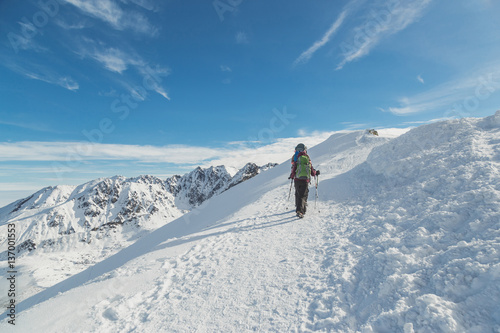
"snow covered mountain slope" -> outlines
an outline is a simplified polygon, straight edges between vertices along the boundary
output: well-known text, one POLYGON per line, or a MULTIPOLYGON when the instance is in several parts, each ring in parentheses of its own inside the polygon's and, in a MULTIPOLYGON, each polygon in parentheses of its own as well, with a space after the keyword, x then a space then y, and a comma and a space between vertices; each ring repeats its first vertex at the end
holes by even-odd
POLYGON ((229 172, 225 166, 210 167, 205 169, 199 167, 192 171, 182 176, 177 175, 167 179, 166 183, 169 190, 175 197, 175 206, 182 210, 190 210, 199 205, 213 196, 221 193, 233 186, 238 184, 255 176, 261 172, 273 167, 277 165, 270 163, 261 167, 253 163, 247 163, 244 167, 237 171, 234 176, 229 172))
MULTIPOLYGON (((119 249, 129 245, 145 234, 183 215, 187 210, 200 205, 204 201, 234 185, 254 176, 272 165, 262 167, 249 163, 232 177, 223 166, 205 169, 199 168, 183 176, 175 176, 164 181, 152 176, 142 176, 133 178, 115 177, 95 180, 79 186, 60 186, 44 188, 31 196, 0 209, 0 243, 1 247, 0 260, 7 259, 7 225, 15 222, 17 240, 16 255, 23 263, 23 269, 17 282, 23 287, 17 297, 26 298, 116 253, 119 249)), ((0 277, 5 278, 8 273, 1 271, 0 277)), ((0 303, 4 301, 6 296, 1 294, 0 303)))
POLYGON ((203 169, 199 167, 184 176, 174 176, 166 180, 171 192, 176 196, 176 206, 182 209, 189 210, 199 205, 214 195, 219 194, 226 189, 227 184, 231 181, 231 176, 224 166, 220 166, 216 167, 211 167, 207 169, 203 169))
MULTIPOLYGON (((0 257, 4 264, 7 257, 7 223, 15 223, 17 240, 16 255, 23 265, 23 269, 19 276, 19 298, 27 297, 76 273, 114 253, 122 247, 131 244, 140 236, 182 215, 181 211, 175 207, 173 195, 167 191, 162 180, 149 176, 126 178, 117 176, 93 181, 80 186, 64 186, 48 187, 25 199, 5 207, 2 211, 0 242, 3 246, 0 257)), ((0 295, 0 300, 4 301, 7 295, 0 295)), ((5 278, 6 271, 2 271, 2 277, 5 278)))
POLYGON ((364 323, 372 331, 392 331, 406 327, 407 331, 438 332, 496 332, 500 330, 500 218, 500 111, 494 116, 483 119, 465 119, 445 122, 419 127, 373 150, 366 162, 353 170, 323 184, 328 189, 323 197, 339 202, 335 218, 346 222, 344 237, 349 239, 346 249, 353 249, 347 270, 350 278, 338 280, 339 286, 333 289, 338 298, 332 306, 346 309, 343 297, 358 300, 347 308, 356 314, 356 321, 364 323))
MULTIPOLYGON (((305 219, 297 221, 288 198, 290 165, 288 161, 214 197, 184 216, 148 234, 115 255, 17 304, 16 329, 21 331, 58 332, 151 332, 242 332, 246 331, 307 332, 500 332, 500 112, 490 118, 455 120, 419 127, 396 138, 391 130, 376 137, 361 132, 339 133, 309 151, 315 167, 320 170, 319 199, 315 210, 315 189, 311 188, 308 212, 305 219)), ((0 324, 3 331, 12 328, 5 318, 0 324)))

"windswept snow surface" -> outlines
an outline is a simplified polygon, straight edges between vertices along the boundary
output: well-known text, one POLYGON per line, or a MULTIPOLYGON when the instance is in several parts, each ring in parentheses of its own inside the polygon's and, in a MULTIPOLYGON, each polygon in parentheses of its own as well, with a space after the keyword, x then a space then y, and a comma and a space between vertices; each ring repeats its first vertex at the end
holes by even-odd
POLYGON ((298 220, 294 215, 292 204, 288 200, 290 162, 267 171, 213 198, 186 215, 156 230, 113 256, 18 304, 15 328, 2 320, 0 330, 17 332, 236 332, 257 331, 290 332, 500 332, 500 157, 500 112, 490 118, 453 120, 419 127, 401 135, 393 130, 379 130, 380 138, 361 132, 338 133, 309 151, 315 167, 320 170, 319 200, 315 209, 315 188, 311 187, 308 212, 305 219, 298 220))

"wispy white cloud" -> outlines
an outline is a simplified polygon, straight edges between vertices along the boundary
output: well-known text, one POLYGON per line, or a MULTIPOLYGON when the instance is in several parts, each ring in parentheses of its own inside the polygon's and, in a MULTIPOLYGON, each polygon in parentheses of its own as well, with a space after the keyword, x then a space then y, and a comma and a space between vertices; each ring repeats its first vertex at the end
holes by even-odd
POLYGON ((340 123, 344 126, 344 130, 352 130, 365 129, 371 126, 367 125, 369 124, 363 123, 362 123, 344 122, 340 123))
POLYGON ((98 92, 99 97, 100 96, 109 97, 113 97, 115 98, 120 96, 117 90, 110 88, 110 89, 106 91, 102 91, 98 92))
POLYGON ((30 122, 24 122, 8 121, 0 120, 0 125, 4 125, 16 127, 26 129, 43 132, 53 132, 53 131, 43 124, 30 122))
POLYGON ((74 80, 70 77, 64 76, 60 77, 62 76, 55 77, 51 75, 47 76, 34 73, 29 73, 27 72, 23 75, 32 79, 43 81, 47 83, 58 85, 66 89, 73 91, 75 91, 79 89, 79 83, 74 80))
POLYGON ((98 42, 88 38, 84 38, 80 49, 77 53, 83 58, 90 58, 96 61, 109 71, 122 75, 128 70, 132 68, 142 75, 143 79, 141 91, 137 90, 137 82, 130 82, 123 77, 120 78, 119 83, 133 95, 138 100, 144 100, 150 91, 155 92, 170 101, 170 97, 165 88, 161 85, 163 78, 169 75, 171 71, 167 68, 159 66, 153 67, 148 64, 144 59, 131 50, 126 51, 113 47, 107 47, 98 42))
POLYGON ((113 1, 109 0, 64 0, 66 2, 73 5, 79 9, 83 12, 89 15, 100 19, 110 24, 116 28, 122 29, 120 22, 123 18, 124 14, 123 10, 113 1))
POLYGON ((137 56, 132 55, 116 48, 103 48, 98 44, 92 41, 88 40, 87 41, 89 45, 83 47, 79 54, 83 57, 89 57, 95 60, 103 65, 107 70, 121 74, 125 71, 131 66, 144 66, 145 62, 137 56))
POLYGON ((336 20, 320 40, 316 41, 313 45, 301 54, 294 62, 294 67, 301 63, 307 63, 311 58, 314 54, 317 51, 329 42, 332 37, 337 31, 341 26, 345 19, 347 15, 347 10, 343 10, 336 20))
POLYGON ((145 162, 157 162, 180 164, 188 164, 199 163, 207 159, 213 158, 223 153, 223 150, 200 147, 173 145, 160 147, 154 146, 125 145, 115 144, 102 144, 87 142, 30 142, 0 143, 0 161, 66 161, 69 156, 78 156, 83 160, 129 160, 145 162))
POLYGON ((144 163, 166 163, 180 165, 200 165, 204 166, 225 164, 229 166, 240 167, 249 162, 261 163, 276 162, 281 162, 287 159, 298 141, 305 141, 311 147, 327 139, 333 132, 319 132, 307 133, 303 132, 304 136, 276 139, 273 143, 265 144, 250 141, 238 142, 232 142, 221 148, 215 148, 196 146, 179 145, 157 146, 139 145, 105 144, 86 142, 41 142, 37 141, 15 142, 6 142, 0 143, 0 162, 21 162, 30 161, 59 162, 63 164, 70 158, 84 162, 88 161, 134 161, 144 163))
POLYGON ((299 136, 306 136, 307 134, 307 130, 303 129, 299 129, 298 132, 297 132, 299 136))
POLYGON ((425 82, 421 75, 418 75, 417 77, 417 81, 418 81, 423 84, 425 84, 425 82))
POLYGON ((148 76, 147 82, 147 86, 142 85, 138 85, 135 83, 128 80, 122 79, 116 82, 121 85, 125 89, 129 92, 132 97, 137 101, 143 101, 147 99, 151 92, 156 92, 167 100, 171 100, 171 98, 166 90, 161 86, 160 82, 156 81, 148 76))
POLYGON ((55 24, 56 24, 61 28, 67 30, 79 30, 91 27, 92 26, 88 19, 84 19, 77 21, 73 20, 69 20, 60 16, 56 16, 54 19, 55 24))
POLYGON ((61 77, 57 79, 56 83, 66 89, 74 91, 79 89, 79 85, 78 82, 77 82, 70 77, 64 76, 66 77, 61 77))
MULTIPOLYGON (((157 3, 153 0, 128 0, 131 2, 145 9, 150 11, 154 11, 158 10, 158 3, 157 3)), ((122 2, 126 3, 129 1, 125 0, 121 0, 122 2)))
MULTIPOLYGON (((147 18, 147 17, 136 11, 126 11, 119 6, 115 1, 111 0, 63 0, 66 2, 73 5, 89 16, 97 18, 109 24, 116 30, 125 30, 129 29, 138 33, 154 36, 158 34, 158 29, 151 24, 147 18)), ((140 3, 146 3, 143 1, 136 1, 140 3)))
POLYGON ((168 100, 172 100, 165 89, 161 84, 164 77, 170 75, 171 71, 169 68, 163 67, 158 65, 154 68, 147 65, 145 66, 141 66, 137 68, 143 77, 148 79, 143 80, 143 84, 147 85, 144 88, 151 90, 159 94, 168 100))
POLYGON ((221 71, 226 72, 231 72, 232 70, 229 66, 221 65, 220 66, 221 71))
POLYGON ((31 79, 38 80, 51 84, 57 85, 69 90, 74 91, 79 90, 79 84, 75 80, 68 76, 62 76, 53 71, 41 66, 36 65, 32 65, 30 69, 24 67, 19 64, 6 64, 7 67, 13 71, 26 77, 31 79))
POLYGON ((7 34, 7 38, 9 41, 11 47, 17 52, 21 50, 31 50, 37 52, 44 52, 48 51, 48 49, 38 44, 32 34, 38 33, 38 28, 29 22, 17 22, 21 27, 21 31, 26 31, 30 33, 19 33, 11 32, 7 34))
POLYGON ((443 118, 438 118, 429 120, 421 121, 416 121, 404 122, 401 124, 408 125, 419 125, 428 124, 449 120, 454 118, 452 117, 441 117, 443 118))
POLYGON ((167 92, 161 87, 157 87, 155 90, 155 92, 159 94, 165 98, 166 99, 170 101, 171 99, 167 92))
POLYGON ((372 49, 384 39, 403 30, 416 21, 422 16, 424 11, 432 0, 417 0, 409 2, 405 1, 392 2, 389 4, 385 4, 385 8, 373 9, 372 16, 367 18, 365 22, 354 29, 354 36, 350 42, 344 41, 341 45, 343 52, 343 60, 337 65, 337 70, 342 69, 346 64, 368 55, 372 49))
POLYGON ((12 183, 0 183, 1 192, 7 192, 16 191, 14 192, 23 191, 27 191, 34 192, 40 189, 40 187, 29 183, 14 182, 12 183))
POLYGON ((440 110, 445 112, 453 108, 464 109, 464 113, 469 109, 477 107, 479 103, 487 99, 492 95, 500 90, 500 63, 486 66, 467 76, 451 80, 431 89, 413 96, 400 98, 399 102, 400 106, 384 109, 380 109, 398 115, 406 115, 440 110))
POLYGON ((46 51, 46 49, 42 47, 37 43, 35 41, 33 38, 27 38, 19 34, 10 34, 9 33, 8 38, 12 47, 13 47, 16 52, 20 50, 46 51))
POLYGON ((313 130, 315 131, 310 131, 306 129, 299 129, 297 132, 297 138, 292 138, 292 140, 296 140, 298 138, 307 138, 312 140, 316 142, 316 141, 320 140, 323 141, 330 136, 336 132, 329 132, 321 131, 313 130))
POLYGON ((236 42, 239 44, 245 44, 249 43, 248 37, 246 33, 241 31, 238 31, 236 35, 236 42))

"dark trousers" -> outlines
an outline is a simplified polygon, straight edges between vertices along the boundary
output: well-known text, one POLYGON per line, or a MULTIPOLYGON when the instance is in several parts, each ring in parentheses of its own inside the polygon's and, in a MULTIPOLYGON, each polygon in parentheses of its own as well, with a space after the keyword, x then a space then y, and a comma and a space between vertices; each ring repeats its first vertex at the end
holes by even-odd
POLYGON ((295 183, 295 190, 296 208, 296 212, 299 212, 305 215, 307 207, 307 202, 309 191, 309 183, 306 181, 301 181, 297 180, 293 183, 295 183))

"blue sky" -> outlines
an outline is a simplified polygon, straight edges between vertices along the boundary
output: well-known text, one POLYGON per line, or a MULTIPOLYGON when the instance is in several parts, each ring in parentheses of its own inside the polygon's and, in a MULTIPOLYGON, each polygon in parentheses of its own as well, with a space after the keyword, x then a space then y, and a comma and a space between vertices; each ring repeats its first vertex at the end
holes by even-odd
POLYGON ((500 107, 500 2, 491 0, 421 1, 389 0, 298 1, 220 0, 211 1, 93 0, 45 0, 29 1, 3 0, 0 7, 0 206, 44 186, 59 184, 77 184, 102 176, 152 174, 162 177, 186 172, 198 165, 225 163, 239 166, 244 161, 282 158, 277 152, 298 140, 315 143, 333 130, 415 126, 439 119, 468 116, 479 117, 493 114, 500 107))

